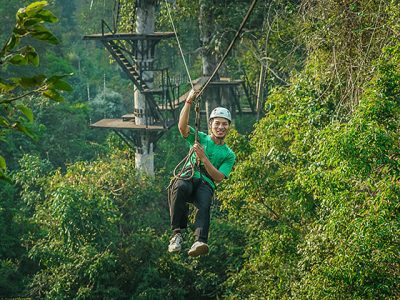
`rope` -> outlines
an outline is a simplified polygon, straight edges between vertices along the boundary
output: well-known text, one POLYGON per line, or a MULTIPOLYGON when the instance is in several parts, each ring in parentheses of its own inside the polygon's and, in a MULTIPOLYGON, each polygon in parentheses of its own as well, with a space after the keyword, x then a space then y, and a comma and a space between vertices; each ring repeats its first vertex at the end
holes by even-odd
MULTIPOLYGON (((200 100, 201 96, 220 68, 228 55, 232 49, 234 44, 242 31, 256 4, 257 0, 253 0, 253 1, 240 25, 233 39, 224 54, 221 60, 216 67, 211 75, 201 89, 197 95, 194 101, 196 105, 195 108, 196 113, 195 124, 195 142, 198 142, 198 133, 200 125, 200 100)), ((194 152, 193 146, 189 152, 187 156, 176 166, 173 172, 173 176, 167 189, 169 190, 168 199, 170 199, 172 187, 178 179, 185 180, 190 180, 194 176, 195 170, 195 166, 192 160, 190 159, 194 152), (181 168, 179 172, 177 174, 177 169, 181 168), (191 171, 188 174, 187 171, 191 171)), ((190 76, 179 40, 176 31, 172 18, 170 14, 167 1, 165 0, 170 18, 182 57, 185 65, 186 71, 190 80, 193 89, 193 84, 190 78, 190 76)))
POLYGON ((180 51, 180 54, 183 60, 187 75, 192 88, 193 90, 193 84, 188 67, 183 52, 181 45, 179 40, 174 22, 171 15, 169 7, 169 3, 165 0, 166 6, 170 21, 172 25, 175 36, 177 41, 178 47, 180 51))
POLYGON ((216 74, 228 55, 232 49, 234 44, 242 31, 244 26, 251 14, 254 8, 257 1, 258 0, 253 0, 253 1, 239 27, 239 28, 221 60, 217 66, 214 70, 212 74, 208 79, 198 94, 199 98, 212 80, 216 74))
MULTIPOLYGON (((194 152, 194 148, 192 147, 189 151, 189 153, 185 156, 184 160, 183 158, 174 169, 173 172, 173 177, 168 188, 178 179, 189 180, 193 177, 195 170, 196 166, 192 160, 190 159, 194 152), (185 173, 190 170, 190 172, 186 174, 183 173, 185 173), (190 167, 189 168, 186 166, 190 165, 190 167)), ((195 107, 196 113, 195 126, 198 127, 200 126, 200 101, 198 101, 195 107)), ((198 142, 198 131, 196 131, 195 134, 195 142, 198 142)))

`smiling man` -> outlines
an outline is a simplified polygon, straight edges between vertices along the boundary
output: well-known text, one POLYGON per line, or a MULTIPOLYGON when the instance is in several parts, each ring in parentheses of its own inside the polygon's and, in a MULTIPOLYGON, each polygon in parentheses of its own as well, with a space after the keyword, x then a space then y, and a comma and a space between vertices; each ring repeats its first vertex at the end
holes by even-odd
MULTIPOLYGON (((218 107, 211 112, 208 123, 210 134, 208 135, 202 132, 197 133, 199 142, 195 142, 195 129, 189 126, 189 117, 191 105, 196 97, 196 93, 193 89, 189 94, 180 115, 178 127, 180 132, 183 137, 194 150, 191 160, 193 164, 199 163, 200 170, 196 170, 193 176, 190 180, 177 180, 172 187, 170 202, 170 207, 171 227, 173 231, 173 235, 168 248, 169 252, 179 252, 183 241, 181 231, 187 227, 188 217, 188 203, 192 203, 196 208, 195 222, 194 225, 195 242, 187 253, 193 257, 208 253, 209 249, 207 242, 210 222, 210 212, 211 204, 216 184, 227 178, 233 167, 236 157, 234 153, 226 144, 224 140, 229 131, 231 123, 231 114, 226 108, 218 107)), ((186 167, 190 167, 190 163, 186 167)))

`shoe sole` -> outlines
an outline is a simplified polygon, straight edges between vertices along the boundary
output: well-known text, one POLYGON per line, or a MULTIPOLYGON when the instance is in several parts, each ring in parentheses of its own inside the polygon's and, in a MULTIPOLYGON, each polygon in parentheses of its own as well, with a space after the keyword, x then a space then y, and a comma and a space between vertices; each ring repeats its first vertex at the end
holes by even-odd
POLYGON ((207 245, 201 245, 192 250, 189 250, 188 255, 192 257, 196 257, 200 255, 207 254, 209 250, 207 245))
POLYGON ((174 253, 182 251, 181 250, 181 248, 176 249, 172 249, 168 248, 168 252, 170 253, 174 253))

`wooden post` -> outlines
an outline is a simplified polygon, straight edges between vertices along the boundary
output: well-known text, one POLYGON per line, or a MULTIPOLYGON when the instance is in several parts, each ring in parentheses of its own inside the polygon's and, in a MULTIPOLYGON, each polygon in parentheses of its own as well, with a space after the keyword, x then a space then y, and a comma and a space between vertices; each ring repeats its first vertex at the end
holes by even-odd
MULTIPOLYGON (((154 177, 154 156, 153 147, 154 147, 148 134, 142 133, 140 136, 141 145, 137 145, 135 157, 135 167, 140 170, 149 175, 154 177)), ((141 34, 149 34, 154 33, 155 23, 155 3, 151 0, 141 1, 136 9, 136 33, 141 34)), ((138 68, 142 78, 150 89, 153 87, 154 76, 153 71, 143 70, 141 68, 151 65, 154 59, 155 58, 148 54, 152 53, 148 47, 151 47, 148 40, 140 40, 138 43, 139 50, 136 59, 138 68)), ((137 89, 134 93, 134 99, 135 123, 142 125, 152 125, 152 118, 146 118, 146 114, 150 113, 146 109, 146 96, 137 89)))

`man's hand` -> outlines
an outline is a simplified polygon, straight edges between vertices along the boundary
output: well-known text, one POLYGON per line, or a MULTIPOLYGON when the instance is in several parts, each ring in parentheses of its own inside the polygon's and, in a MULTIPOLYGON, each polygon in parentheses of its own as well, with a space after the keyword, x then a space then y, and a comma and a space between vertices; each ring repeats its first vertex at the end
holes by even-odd
POLYGON ((204 148, 197 142, 196 142, 193 147, 194 150, 197 156, 198 160, 199 160, 204 163, 204 162, 207 158, 206 154, 205 156, 204 148))
POLYGON ((196 142, 193 147, 194 150, 197 156, 197 160, 202 162, 207 172, 212 179, 217 183, 221 182, 225 177, 225 175, 219 171, 219 170, 214 167, 206 155, 203 147, 197 142, 196 142))
POLYGON ((179 118, 178 124, 178 128, 182 136, 186 139, 189 134, 190 130, 188 123, 189 125, 189 116, 191 108, 192 100, 193 102, 196 98, 198 94, 198 92, 193 89, 189 92, 189 93, 184 105, 181 111, 179 118))
POLYGON ((199 92, 193 89, 191 89, 186 100, 186 102, 190 104, 196 99, 199 92))

